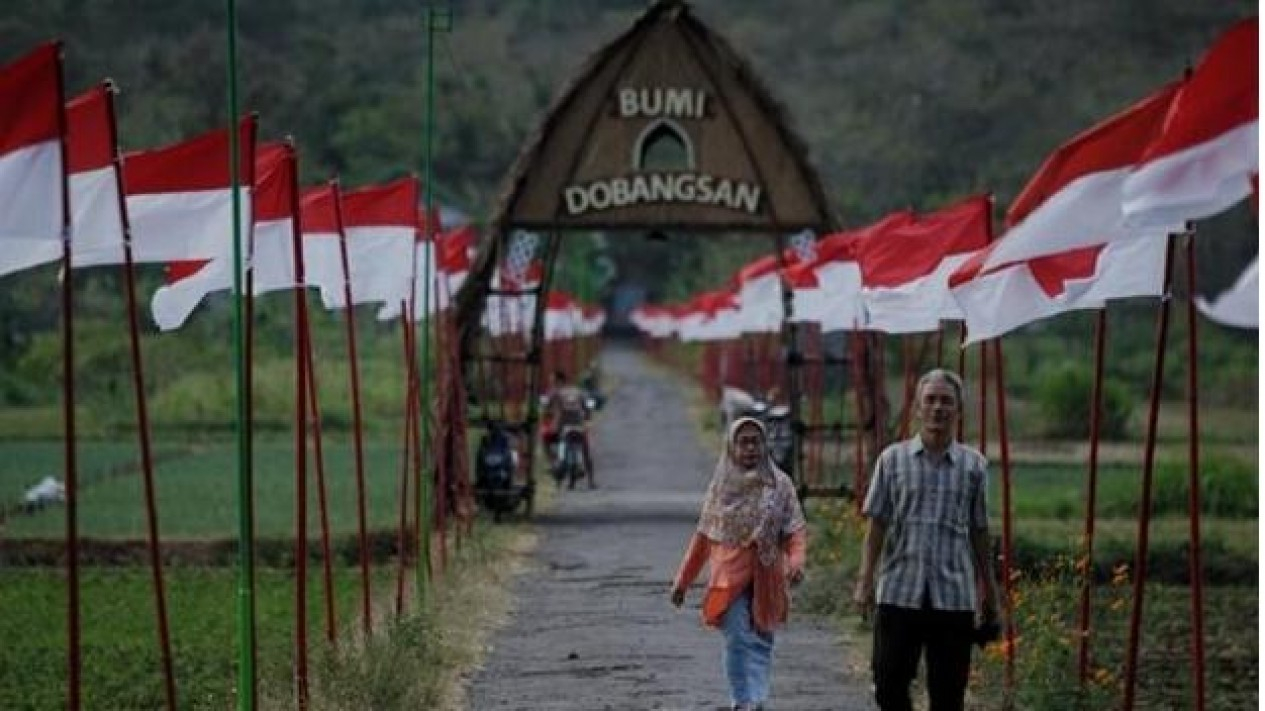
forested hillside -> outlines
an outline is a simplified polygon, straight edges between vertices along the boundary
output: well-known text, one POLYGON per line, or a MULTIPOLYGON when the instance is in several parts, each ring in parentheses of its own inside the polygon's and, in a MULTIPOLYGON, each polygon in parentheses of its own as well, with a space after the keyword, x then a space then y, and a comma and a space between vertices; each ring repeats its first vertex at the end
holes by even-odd
MULTIPOLYGON (((858 225, 900 207, 928 210, 975 191, 993 190, 1001 212, 1050 150, 1086 127, 1177 77, 1233 21, 1257 12, 1248 0, 1207 3, 1182 0, 1071 0, 1059 3, 1005 0, 697 0, 693 9, 752 63, 806 142, 843 226, 858 225)), ((425 38, 421 4, 381 0, 258 0, 239 3, 241 105, 260 112, 265 140, 291 134, 299 142, 303 179, 313 182, 336 173, 350 186, 387 178, 422 167, 425 38)), ((453 3, 453 25, 437 45, 437 188, 440 198, 479 219, 487 216, 503 174, 553 96, 589 55, 631 23, 646 7, 644 0, 467 0, 453 3)), ((124 148, 143 148, 201 132, 226 121, 224 6, 207 0, 46 0, 37 3, 9 0, 0 21, 0 57, 7 61, 42 40, 65 39, 70 94, 108 75, 121 85, 120 118, 124 148)), ((611 248, 627 274, 669 273, 651 288, 670 297, 708 286, 767 243, 671 239, 667 244, 616 235, 611 248)), ((6 278, 0 286, 0 370, 9 371, 31 350, 34 336, 56 324, 56 297, 45 272, 6 278)), ((1199 276, 1210 291, 1225 288, 1257 248, 1255 214, 1245 206, 1201 227, 1199 276)), ((118 287, 110 275, 93 274, 82 281, 89 303, 85 326, 91 334, 93 309, 118 312, 118 287)))

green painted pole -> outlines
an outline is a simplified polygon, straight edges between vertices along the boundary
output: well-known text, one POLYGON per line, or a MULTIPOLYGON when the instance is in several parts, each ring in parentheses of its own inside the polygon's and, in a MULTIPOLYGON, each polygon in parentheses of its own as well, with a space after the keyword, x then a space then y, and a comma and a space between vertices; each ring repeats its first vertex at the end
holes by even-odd
POLYGON ((416 571, 416 585, 420 609, 427 602, 426 587, 431 569, 432 473, 436 470, 430 450, 430 395, 431 369, 430 352, 431 334, 430 293, 434 280, 432 256, 435 248, 434 159, 434 62, 435 54, 434 47, 436 31, 446 31, 451 25, 451 14, 447 9, 437 10, 433 3, 428 3, 426 10, 426 75, 424 143, 424 193, 427 249, 423 260, 423 316, 426 322, 421 330, 419 368, 419 413, 421 420, 421 453, 424 470, 422 480, 416 488, 418 519, 418 563, 416 571))
POLYGON ((236 426, 238 457, 238 535, 237 632, 238 662, 237 708, 246 711, 253 711, 255 704, 255 676, 253 648, 254 623, 253 576, 253 528, 249 450, 246 426, 246 365, 244 361, 244 302, 241 269, 236 266, 242 264, 242 238, 240 226, 242 210, 239 189, 239 142, 236 49, 236 0, 227 0, 227 87, 228 99, 231 190, 233 225, 232 240, 233 252, 233 335, 237 414, 236 426))

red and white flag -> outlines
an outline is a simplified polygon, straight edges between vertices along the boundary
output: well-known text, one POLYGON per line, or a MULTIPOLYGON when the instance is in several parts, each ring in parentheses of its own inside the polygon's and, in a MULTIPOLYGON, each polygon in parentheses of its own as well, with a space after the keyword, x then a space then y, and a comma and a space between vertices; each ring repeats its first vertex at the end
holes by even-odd
POLYGON ((43 252, 50 243, 60 257, 64 218, 63 187, 61 49, 58 43, 48 43, 18 60, 0 68, 0 246, 0 275, 43 261, 43 252))
MULTIPOLYGON (((862 300, 862 276, 859 260, 859 249, 864 240, 892 229, 913 223, 917 219, 911 210, 903 210, 886 216, 878 221, 860 228, 827 235, 817 242, 814 270, 819 286, 820 315, 818 319, 823 332, 858 330, 864 319, 862 300)), ((805 307, 811 310, 814 306, 811 302, 805 307)))
POLYGON ((961 313, 948 290, 949 276, 976 251, 988 245, 991 235, 991 195, 977 195, 913 221, 906 221, 868 235, 857 246, 862 282, 863 328, 890 333, 918 333, 938 330, 942 319, 961 318, 961 313))
MULTIPOLYGON (((262 146, 257 151, 252 195, 253 231, 243 248, 253 271, 250 280, 253 294, 258 295, 297 286, 293 244, 294 218, 294 193, 296 189, 297 161, 293 148, 287 144, 275 143, 262 146)), ((233 281, 231 243, 226 243, 222 255, 212 260, 174 263, 168 270, 168 283, 156 291, 151 302, 151 310, 155 323, 164 331, 180 327, 209 293, 231 289, 233 281)))
MULTIPOLYGON (((380 302, 390 303, 408 299, 411 292, 417 227, 418 182, 415 177, 407 177, 389 183, 343 192, 341 199, 341 214, 347 257, 346 278, 350 285, 352 304, 380 302)), ((345 293, 341 287, 335 290, 327 290, 322 286, 322 300, 327 309, 338 309, 346 306, 345 293)))
POLYGON ((1166 249, 1166 240, 1140 235, 1099 245, 992 268, 983 268, 990 249, 981 250, 951 276, 950 283, 953 295, 965 316, 967 331, 966 345, 996 337, 1029 323, 1072 310, 1102 308, 1108 300, 1131 297, 1160 296, 1163 291, 1166 249))
MULTIPOLYGON (((214 259, 229 250, 233 237, 233 207, 229 149, 231 136, 227 129, 217 129, 186 141, 161 148, 124 154, 122 162, 125 202, 130 229, 133 260, 138 263, 163 263, 214 259)), ((248 242, 251 216, 250 189, 253 181, 256 121, 248 116, 238 126, 240 219, 240 234, 244 245, 248 242)), ((78 266, 124 263, 120 244, 104 247, 83 255, 83 261, 75 260, 78 266)), ((111 229, 107 224, 84 224, 82 229, 91 231, 111 229)))
POLYGON ((740 319, 743 331, 747 333, 768 333, 780 331, 784 314, 782 299, 782 283, 778 268, 779 264, 777 255, 767 255, 748 264, 739 270, 733 281, 737 285, 740 319))
POLYGON ((1160 235, 1180 229, 1180 224, 1143 229, 1126 225, 1123 209, 1123 185, 1130 171, 1140 160, 1160 129, 1180 85, 1174 83, 1074 138, 1051 154, 1012 204, 1007 214, 1008 231, 990 253, 984 266, 989 269, 1038 257, 1101 244, 1139 234, 1160 235))
POLYGON ((335 182, 304 189, 300 197, 300 224, 302 237, 305 280, 307 286, 319 289, 322 294, 343 290, 343 273, 340 240, 342 229, 338 206, 340 189, 335 182))
POLYGON ((1254 259, 1236 281, 1233 286, 1210 301, 1201 296, 1196 296, 1196 305, 1207 318, 1221 325, 1246 329, 1255 329, 1259 327, 1259 272, 1258 259, 1254 259))
POLYGON ((1128 224, 1164 227, 1217 214, 1249 196, 1253 190, 1253 178, 1258 172, 1258 20, 1254 17, 1236 24, 1217 41, 1182 86, 1168 111, 1161 133, 1152 141, 1124 184, 1124 210, 1128 224))

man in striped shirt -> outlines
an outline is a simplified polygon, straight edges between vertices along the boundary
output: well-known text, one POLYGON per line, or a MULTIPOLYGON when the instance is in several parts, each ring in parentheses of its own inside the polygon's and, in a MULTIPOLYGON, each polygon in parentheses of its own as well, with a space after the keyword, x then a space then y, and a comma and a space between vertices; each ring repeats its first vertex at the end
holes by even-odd
POLYGON ((877 602, 872 660, 876 699, 882 711, 911 710, 910 687, 925 649, 928 693, 931 711, 961 711, 964 703, 977 611, 977 579, 985 583, 980 611, 984 624, 996 624, 998 609, 997 582, 991 564, 986 503, 987 461, 981 453, 954 440, 963 401, 962 378, 950 371, 935 368, 918 380, 916 406, 921 428, 914 438, 889 445, 878 459, 862 511, 868 520, 861 567, 853 600, 869 615, 877 602))

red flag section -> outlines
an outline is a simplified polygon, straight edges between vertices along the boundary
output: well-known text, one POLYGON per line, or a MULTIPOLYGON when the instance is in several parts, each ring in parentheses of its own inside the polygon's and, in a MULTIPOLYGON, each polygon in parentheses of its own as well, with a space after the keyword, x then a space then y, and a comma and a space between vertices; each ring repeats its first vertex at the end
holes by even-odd
POLYGON ((1254 177, 1258 171, 1258 21, 1255 17, 1236 24, 1221 37, 1182 86, 1169 109, 1160 134, 1150 143, 1133 174, 1126 181, 1124 189, 1124 210, 1130 224, 1163 226, 1215 215, 1252 194, 1254 177))

